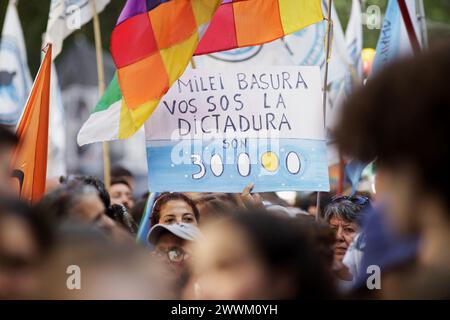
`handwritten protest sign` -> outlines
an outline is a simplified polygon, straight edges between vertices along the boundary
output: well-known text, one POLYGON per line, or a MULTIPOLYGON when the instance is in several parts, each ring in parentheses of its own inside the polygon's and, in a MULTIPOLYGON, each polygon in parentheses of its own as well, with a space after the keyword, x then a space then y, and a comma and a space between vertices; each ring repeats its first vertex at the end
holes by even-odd
POLYGON ((246 67, 237 69, 223 69, 212 71, 203 69, 189 70, 173 85, 145 126, 146 134, 150 190, 157 192, 167 191, 220 192, 240 192, 250 182, 254 183, 256 192, 290 190, 329 191, 325 135, 323 124, 322 93, 319 67, 274 67, 254 68, 246 67))

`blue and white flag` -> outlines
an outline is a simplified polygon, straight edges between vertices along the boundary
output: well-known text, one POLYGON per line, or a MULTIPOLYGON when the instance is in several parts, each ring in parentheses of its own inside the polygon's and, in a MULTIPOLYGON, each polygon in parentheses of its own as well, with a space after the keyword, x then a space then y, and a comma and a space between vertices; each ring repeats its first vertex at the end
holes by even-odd
POLYGON ((356 192, 364 170, 364 169, 370 164, 366 162, 362 162, 355 160, 351 160, 346 164, 345 169, 345 174, 351 185, 352 189, 351 195, 354 195, 356 192))
MULTIPOLYGON (((376 54, 372 69, 375 73, 382 69, 382 68, 396 59, 403 56, 408 55, 413 53, 413 51, 397 0, 389 0, 380 35, 376 49, 376 54)), ((416 4, 415 0, 405 0, 406 4, 417 36, 420 30, 416 10, 416 4)), ((420 38, 418 35, 419 42, 420 44, 420 38)))
POLYGON ((0 124, 11 126, 15 126, 19 119, 31 89, 32 82, 28 66, 24 38, 16 6, 13 1, 9 2, 0 43, 0 124))
POLYGON ((347 47, 348 52, 350 57, 353 69, 352 71, 357 78, 358 82, 362 81, 363 77, 363 67, 361 54, 363 47, 363 39, 362 18, 362 14, 361 9, 360 0, 352 0, 352 8, 349 22, 346 29, 345 36, 347 47))

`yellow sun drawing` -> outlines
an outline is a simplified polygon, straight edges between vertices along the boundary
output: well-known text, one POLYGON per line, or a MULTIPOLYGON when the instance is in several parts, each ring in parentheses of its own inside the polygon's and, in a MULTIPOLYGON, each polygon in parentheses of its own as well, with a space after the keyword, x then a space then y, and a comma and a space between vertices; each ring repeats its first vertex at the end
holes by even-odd
POLYGON ((261 159, 262 164, 265 169, 271 172, 275 172, 279 167, 279 161, 278 156, 273 152, 269 151, 264 153, 263 152, 261 159))

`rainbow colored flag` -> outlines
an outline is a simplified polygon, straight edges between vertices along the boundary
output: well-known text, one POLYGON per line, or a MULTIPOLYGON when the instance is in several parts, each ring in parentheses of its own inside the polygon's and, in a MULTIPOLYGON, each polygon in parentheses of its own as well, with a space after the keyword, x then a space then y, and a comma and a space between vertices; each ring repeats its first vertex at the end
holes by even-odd
POLYGON ((248 46, 253 46, 272 41, 311 25, 324 20, 321 4, 321 0, 223 0, 212 21, 205 35, 202 39, 195 53, 197 55, 205 54, 248 46))
POLYGON ((197 48, 196 54, 219 51, 264 43, 278 38, 323 20, 323 15, 320 0, 132 0, 128 0, 119 18, 111 40, 111 51, 118 71, 101 100, 78 134, 78 144, 82 145, 95 142, 129 138, 138 130, 158 106, 159 100, 182 74, 197 48))
POLYGON ((128 0, 120 16, 111 38, 111 53, 118 70, 118 79, 125 102, 120 113, 120 125, 118 135, 120 139, 128 138, 140 128, 158 105, 160 99, 168 90, 172 84, 182 75, 210 21, 220 4, 221 0, 128 0))

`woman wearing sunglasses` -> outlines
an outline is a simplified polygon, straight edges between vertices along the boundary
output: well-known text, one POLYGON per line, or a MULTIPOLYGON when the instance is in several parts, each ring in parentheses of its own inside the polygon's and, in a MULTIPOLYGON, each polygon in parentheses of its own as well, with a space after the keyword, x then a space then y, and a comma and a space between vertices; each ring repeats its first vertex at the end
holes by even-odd
POLYGON ((148 235, 148 242, 154 246, 153 255, 164 264, 165 268, 166 274, 170 279, 175 281, 176 286, 175 290, 178 295, 181 294, 181 290, 185 287, 189 277, 189 271, 187 267, 187 261, 190 257, 189 243, 197 241, 202 239, 202 235, 199 229, 194 224, 188 223, 176 223, 172 224, 157 224, 153 226, 148 235))

